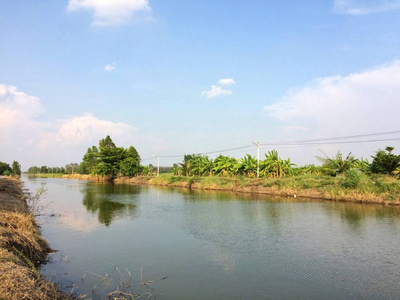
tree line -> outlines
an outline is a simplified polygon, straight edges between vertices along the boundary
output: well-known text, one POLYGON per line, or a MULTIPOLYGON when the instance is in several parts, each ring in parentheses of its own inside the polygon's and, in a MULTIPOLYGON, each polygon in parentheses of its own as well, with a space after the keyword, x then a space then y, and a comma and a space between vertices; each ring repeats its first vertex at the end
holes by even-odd
POLYGON ((220 155, 216 159, 212 159, 207 156, 195 155, 185 155, 182 163, 174 164, 173 169, 174 175, 191 176, 239 176, 256 177, 258 168, 259 177, 270 178, 279 178, 307 174, 319 174, 335 176, 343 173, 349 170, 355 170, 369 174, 375 173, 400 176, 400 155, 393 154, 394 147, 386 147, 385 151, 383 150, 378 150, 371 163, 366 159, 356 159, 350 152, 345 158, 340 151, 335 156, 331 158, 326 155, 317 158, 321 163, 320 167, 311 164, 299 167, 291 162, 290 158, 286 159, 281 158, 276 150, 268 151, 263 159, 258 162, 256 158, 248 154, 239 159, 227 156, 220 155))
MULTIPOLYGON (((256 158, 248 154, 239 159, 232 157, 221 155, 214 159, 204 155, 185 155, 182 162, 178 164, 174 164, 171 170, 174 175, 187 176, 238 176, 255 177, 268 178, 279 178, 307 174, 321 174, 335 176, 350 170, 355 170, 369 174, 376 173, 400 176, 400 156, 393 153, 394 147, 386 147, 385 150, 378 150, 372 157, 371 163, 366 159, 357 159, 350 153, 344 157, 340 151, 333 157, 324 156, 316 158, 322 163, 318 166, 313 164, 298 166, 291 162, 290 158, 285 159, 281 158, 276 150, 268 151, 263 158, 258 162, 256 158)), ((72 163, 60 168, 32 167, 28 169, 28 173, 70 173, 89 174, 112 177, 127 176, 131 177, 143 175, 155 175, 155 169, 152 165, 142 166, 140 156, 134 147, 125 148, 116 146, 110 137, 99 140, 99 145, 88 148, 80 164, 72 163)))
POLYGON ((15 175, 20 176, 21 174, 21 166, 17 161, 13 161, 12 166, 4 162, 0 162, 0 175, 6 175, 4 176, 15 175))

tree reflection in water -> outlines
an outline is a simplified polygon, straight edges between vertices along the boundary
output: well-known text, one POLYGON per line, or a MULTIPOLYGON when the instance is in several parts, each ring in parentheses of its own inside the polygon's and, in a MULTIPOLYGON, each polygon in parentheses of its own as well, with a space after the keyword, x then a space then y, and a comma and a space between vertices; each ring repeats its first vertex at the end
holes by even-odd
POLYGON ((106 183, 94 183, 91 185, 80 191, 84 194, 82 203, 91 214, 97 214, 99 223, 103 224, 108 227, 114 219, 116 219, 129 216, 134 218, 136 215, 136 207, 135 203, 137 196, 140 192, 139 187, 135 186, 117 185, 106 183))

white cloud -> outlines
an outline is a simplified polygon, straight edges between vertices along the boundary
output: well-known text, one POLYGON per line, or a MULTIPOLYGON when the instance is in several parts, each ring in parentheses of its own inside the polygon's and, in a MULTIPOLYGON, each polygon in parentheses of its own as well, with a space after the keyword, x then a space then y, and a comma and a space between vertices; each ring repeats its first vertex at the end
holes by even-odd
POLYGON ((143 149, 152 151, 165 144, 165 141, 154 137, 138 134, 137 129, 131 125, 97 118, 91 114, 86 114, 65 119, 55 119, 45 123, 41 118, 44 117, 45 110, 39 98, 19 91, 16 87, 0 84, 0 160, 9 163, 15 160, 20 162, 24 171, 32 165, 62 166, 71 162, 80 162, 87 148, 98 144, 99 140, 109 134, 117 145, 126 147, 133 145, 139 152, 143 149))
POLYGON ((334 6, 333 11, 340 14, 361 15, 381 12, 400 9, 400 0, 390 0, 392 1, 384 0, 334 0, 334 6))
POLYGON ((136 19, 144 14, 148 14, 151 10, 148 0, 70 0, 67 9, 70 11, 75 11, 81 9, 93 11, 93 20, 92 24, 96 26, 115 26, 127 24, 132 20, 135 15, 136 19))
POLYGON ((105 67, 104 65, 104 69, 108 72, 114 71, 116 68, 116 63, 114 62, 109 64, 108 63, 105 67))
POLYGON ((203 91, 202 94, 203 95, 208 98, 213 98, 225 95, 231 95, 233 92, 231 90, 227 90, 215 85, 212 85, 211 90, 207 91, 203 91))
MULTIPOLYGON (((202 91, 202 95, 208 98, 213 98, 226 95, 230 95, 234 92, 216 85, 212 85, 211 88, 211 90, 206 91, 202 91)), ((218 82, 219 85, 224 85, 226 86, 235 84, 235 82, 233 78, 226 78, 224 79, 220 79, 218 82)))
POLYGON ((224 79, 220 79, 218 82, 218 84, 223 85, 234 85, 235 83, 234 79, 232 78, 226 78, 224 79))
POLYGON ((387 132, 399 129, 400 96, 400 62, 397 61, 389 65, 346 76, 337 76, 318 79, 299 90, 290 92, 276 103, 263 107, 269 115, 286 125, 286 128, 309 128, 309 136, 318 138, 344 136, 356 134, 387 132))

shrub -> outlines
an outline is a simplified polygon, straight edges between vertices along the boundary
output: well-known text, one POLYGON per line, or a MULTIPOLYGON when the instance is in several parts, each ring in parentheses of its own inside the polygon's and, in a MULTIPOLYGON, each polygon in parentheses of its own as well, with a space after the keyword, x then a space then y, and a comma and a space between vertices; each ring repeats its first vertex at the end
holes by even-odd
POLYGON ((345 171, 345 178, 341 185, 346 188, 356 188, 360 182, 363 176, 361 172, 357 170, 353 169, 352 169, 345 171))

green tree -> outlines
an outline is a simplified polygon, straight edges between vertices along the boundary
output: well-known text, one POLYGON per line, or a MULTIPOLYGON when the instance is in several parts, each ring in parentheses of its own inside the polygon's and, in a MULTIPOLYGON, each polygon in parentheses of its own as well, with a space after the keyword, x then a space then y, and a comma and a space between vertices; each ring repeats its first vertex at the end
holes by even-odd
POLYGON ((12 172, 15 176, 16 175, 20 176, 21 174, 21 166, 17 161, 13 161, 12 166, 12 172))
POLYGON ((99 143, 99 147, 102 148, 116 148, 116 147, 115 143, 114 143, 109 135, 107 135, 106 138, 100 140, 99 143))
POLYGON ((9 164, 2 162, 0 162, 0 175, 7 175, 11 174, 12 170, 9 164))
POLYGON ((92 146, 92 148, 88 148, 88 149, 85 155, 84 155, 82 163, 83 163, 82 167, 88 174, 93 172, 96 166, 98 165, 99 161, 99 152, 96 146, 92 146))
POLYGON ((333 172, 341 174, 344 172, 353 168, 357 165, 358 160, 354 158, 355 157, 351 155, 351 151, 346 157, 347 158, 343 158, 342 154, 339 150, 334 158, 330 158, 324 153, 325 157, 316 157, 321 163, 322 161, 322 166, 327 170, 333 172))
POLYGON ((227 156, 219 155, 214 161, 214 167, 213 171, 214 171, 216 175, 229 176, 233 176, 238 174, 238 171, 240 167, 240 163, 239 162, 236 158, 232 158, 227 156))
POLYGON ((121 175, 126 176, 132 177, 136 176, 140 173, 141 169, 140 162, 141 160, 139 155, 136 149, 132 146, 131 146, 126 150, 125 154, 125 158, 120 162, 119 168, 121 175))
POLYGON ((244 175, 252 177, 255 177, 257 173, 257 159, 249 154, 246 155, 246 156, 241 159, 240 158, 239 164, 240 162, 240 166, 238 171, 240 175, 244 175))
POLYGON ((136 176, 141 172, 140 157, 136 149, 132 145, 127 149, 115 145, 110 136, 107 137, 99 141, 99 148, 97 154, 94 146, 90 151, 89 148, 84 158, 84 162, 93 167, 93 173, 100 175, 110 176, 112 178, 119 175, 130 176, 136 176))
POLYGON ((380 150, 377 151, 375 156, 372 156, 373 160, 371 164, 371 172, 373 173, 392 174, 399 166, 400 168, 400 155, 395 155, 391 153, 394 149, 393 147, 387 147, 386 150, 387 152, 380 150))
POLYGON ((140 163, 139 160, 135 159, 131 157, 127 157, 121 162, 119 166, 120 168, 120 172, 123 176, 127 176, 132 177, 136 176, 140 173, 141 169, 140 163))

